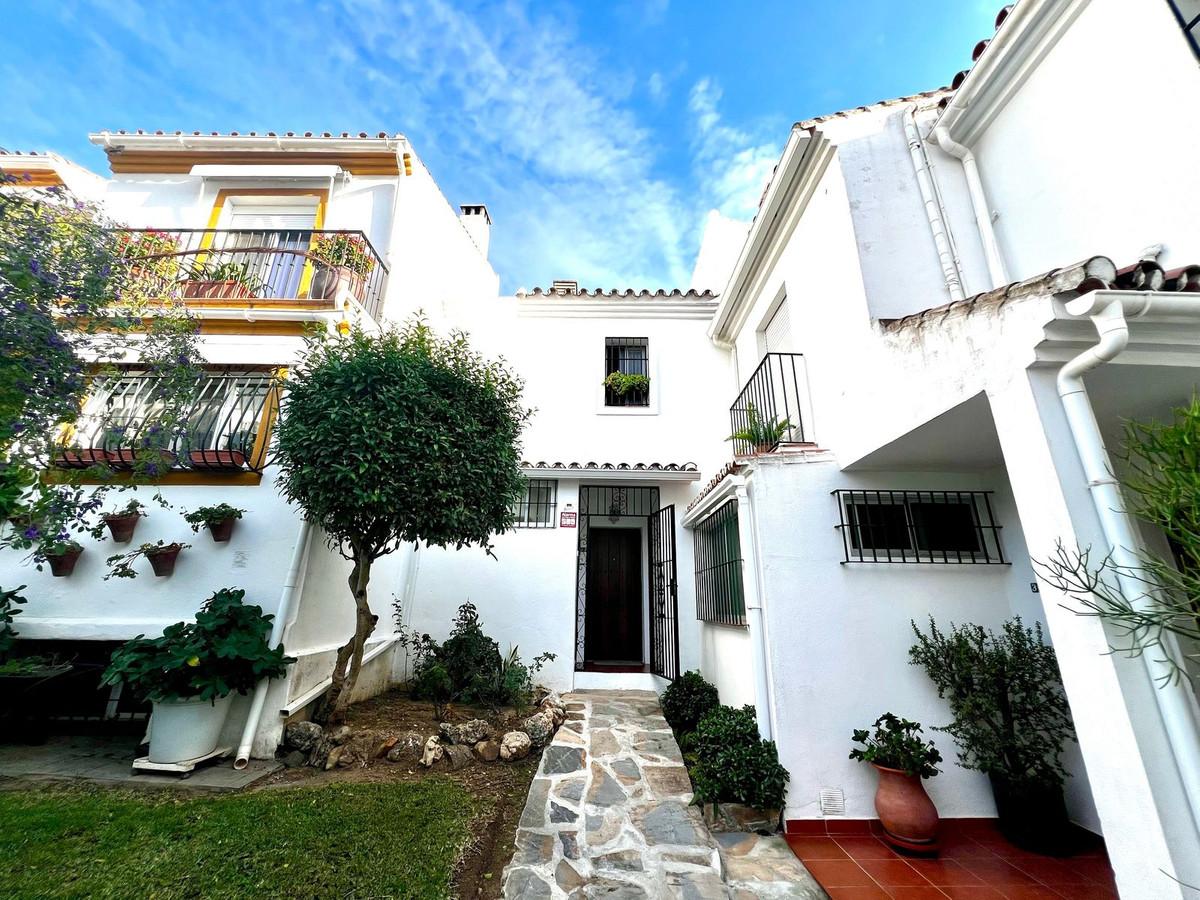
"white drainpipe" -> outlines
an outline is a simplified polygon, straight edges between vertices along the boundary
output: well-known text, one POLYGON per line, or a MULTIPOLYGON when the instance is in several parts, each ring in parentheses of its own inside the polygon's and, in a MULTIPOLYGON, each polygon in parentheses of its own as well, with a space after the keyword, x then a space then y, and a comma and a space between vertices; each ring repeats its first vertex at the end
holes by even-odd
POLYGON ((923 140, 916 121, 913 107, 909 108, 904 117, 904 127, 918 186, 940 262, 946 287, 951 301, 963 300, 965 296, 959 263, 944 208, 930 165, 923 140))
POLYGON ((1008 279, 993 226, 989 207, 974 155, 969 148, 953 140, 943 124, 934 130, 934 138, 939 147, 961 161, 966 182, 990 277, 992 281, 991 289, 1008 283, 1008 279))
MULTIPOLYGON (((1139 569, 1139 539, 1134 522, 1127 511, 1103 441, 1102 435, 1083 381, 1083 375, 1118 356, 1129 343, 1128 317, 1138 318, 1150 312, 1180 316, 1200 323, 1200 298, 1152 292, 1095 291, 1068 302, 1067 309, 1074 316, 1090 316, 1101 338, 1097 344, 1062 365, 1057 378, 1058 391, 1087 480, 1092 500, 1118 572, 1139 569)), ((1200 736, 1187 683, 1173 677, 1169 666, 1154 653, 1142 653, 1141 658, 1154 685, 1153 691, 1195 826, 1200 831, 1200 736)), ((1121 588, 1138 609, 1151 608, 1156 601, 1135 578, 1117 577, 1121 588)))
MULTIPOLYGON (((305 570, 311 542, 312 528, 308 520, 304 519, 297 534, 290 566, 284 581, 280 598, 273 621, 269 644, 273 648, 280 644, 298 594, 305 570)), ((234 769, 245 769, 249 762, 254 738, 257 732, 269 689, 270 679, 262 678, 256 686, 248 716, 234 762, 234 769)))
POLYGON ((742 557, 742 570, 748 628, 751 642, 752 662, 754 673, 756 718, 760 737, 765 740, 772 740, 772 724, 763 603, 758 577, 757 554, 753 540, 753 526, 750 502, 746 480, 741 476, 735 476, 740 552, 742 557))

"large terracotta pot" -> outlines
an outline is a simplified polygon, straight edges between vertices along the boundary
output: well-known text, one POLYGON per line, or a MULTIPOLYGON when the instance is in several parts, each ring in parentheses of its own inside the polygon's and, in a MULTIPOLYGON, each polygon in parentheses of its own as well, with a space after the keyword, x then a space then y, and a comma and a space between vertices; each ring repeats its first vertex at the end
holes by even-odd
POLYGON ((879 775, 879 782, 875 798, 875 805, 887 842, 904 850, 929 853, 936 852, 939 817, 935 806, 926 792, 921 778, 903 771, 875 765, 879 775))

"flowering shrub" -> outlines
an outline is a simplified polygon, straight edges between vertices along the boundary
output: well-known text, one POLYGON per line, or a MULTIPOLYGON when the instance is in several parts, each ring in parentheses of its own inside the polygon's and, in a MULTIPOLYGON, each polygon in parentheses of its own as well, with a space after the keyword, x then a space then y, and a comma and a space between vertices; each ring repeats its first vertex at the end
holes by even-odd
POLYGON ((375 267, 375 259, 366 241, 362 236, 341 232, 313 236, 308 253, 313 257, 331 266, 344 267, 359 275, 366 275, 375 267))

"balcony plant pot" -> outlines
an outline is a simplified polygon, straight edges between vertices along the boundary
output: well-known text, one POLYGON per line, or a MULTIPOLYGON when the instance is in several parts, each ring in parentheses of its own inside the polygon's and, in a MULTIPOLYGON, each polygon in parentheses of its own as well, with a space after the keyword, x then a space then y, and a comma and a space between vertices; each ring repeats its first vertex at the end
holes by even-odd
MULTIPOLYGON (((136 466, 138 453, 143 451, 131 449, 122 449, 115 451, 110 451, 110 464, 115 468, 126 470, 131 470, 136 466)), ((158 449, 157 454, 164 468, 170 468, 174 466, 176 459, 176 454, 172 451, 165 449, 158 449)))
POLYGON ((189 461, 192 468, 197 469, 224 471, 242 470, 245 466, 246 456, 241 451, 233 450, 217 450, 193 450, 189 452, 189 461))
POLYGON ((68 549, 58 554, 45 554, 48 563, 53 577, 69 577, 73 572, 79 558, 83 551, 82 547, 68 549))
POLYGON ((84 469, 97 465, 109 465, 112 461, 112 454, 103 448, 81 448, 61 449, 54 460, 54 466, 61 468, 84 469))
POLYGON ((214 281, 200 280, 190 280, 183 283, 183 298, 207 300, 216 299, 246 299, 254 297, 254 292, 246 285, 239 281, 231 279, 214 281))
POLYGON ((1019 781, 991 772, 988 776, 992 786, 998 819, 998 827, 1005 838, 1019 848, 1030 852, 1054 856, 1066 856, 1075 851, 1076 833, 1069 819, 1061 784, 1056 783, 1019 781))
POLYGON ((222 543, 229 541, 237 519, 232 517, 220 521, 212 522, 209 526, 210 534, 214 542, 222 543))
POLYGON ((102 516, 110 531, 114 543, 129 543, 141 517, 141 513, 132 513, 117 515, 109 514, 102 516))
POLYGON ((934 853, 938 850, 937 839, 939 820, 937 809, 925 790, 922 778, 917 775, 871 763, 880 775, 875 800, 875 805, 886 842, 909 852, 934 853))
POLYGON ((180 543, 173 543, 151 550, 147 550, 144 554, 149 561, 156 576, 161 577, 170 576, 174 571, 178 557, 183 548, 180 543))
POLYGON ((149 761, 156 763, 178 763, 203 757, 215 751, 229 711, 233 694, 213 700, 204 700, 197 698, 153 702, 149 748, 149 761))
POLYGON ((310 293, 311 299, 334 300, 342 288, 348 291, 354 299, 361 304, 363 300, 365 283, 365 275, 360 274, 345 266, 327 267, 319 265, 313 275, 310 293))

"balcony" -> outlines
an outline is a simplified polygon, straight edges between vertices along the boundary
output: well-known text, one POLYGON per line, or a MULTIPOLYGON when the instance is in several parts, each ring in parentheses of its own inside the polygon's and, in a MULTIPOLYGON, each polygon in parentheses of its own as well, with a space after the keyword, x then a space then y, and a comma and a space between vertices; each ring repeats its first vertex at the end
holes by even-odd
POLYGON ((373 319, 378 320, 388 271, 372 244, 361 231, 208 229, 157 230, 153 229, 119 229, 120 251, 128 261, 133 275, 133 288, 150 299, 173 298, 191 305, 306 307, 331 310, 352 299, 373 319))
POLYGON ((794 353, 767 353, 730 408, 731 432, 735 456, 746 456, 772 452, 781 446, 806 443, 801 413, 801 386, 805 384, 803 355, 794 353))
POLYGON ((269 370, 210 373, 197 380, 194 391, 178 415, 165 415, 165 389, 159 389, 161 379, 132 371, 92 379, 85 408, 77 421, 66 431, 52 463, 59 469, 137 471, 153 477, 177 469, 220 473, 261 472, 266 466, 271 429, 278 412, 280 391, 277 379, 269 370))

